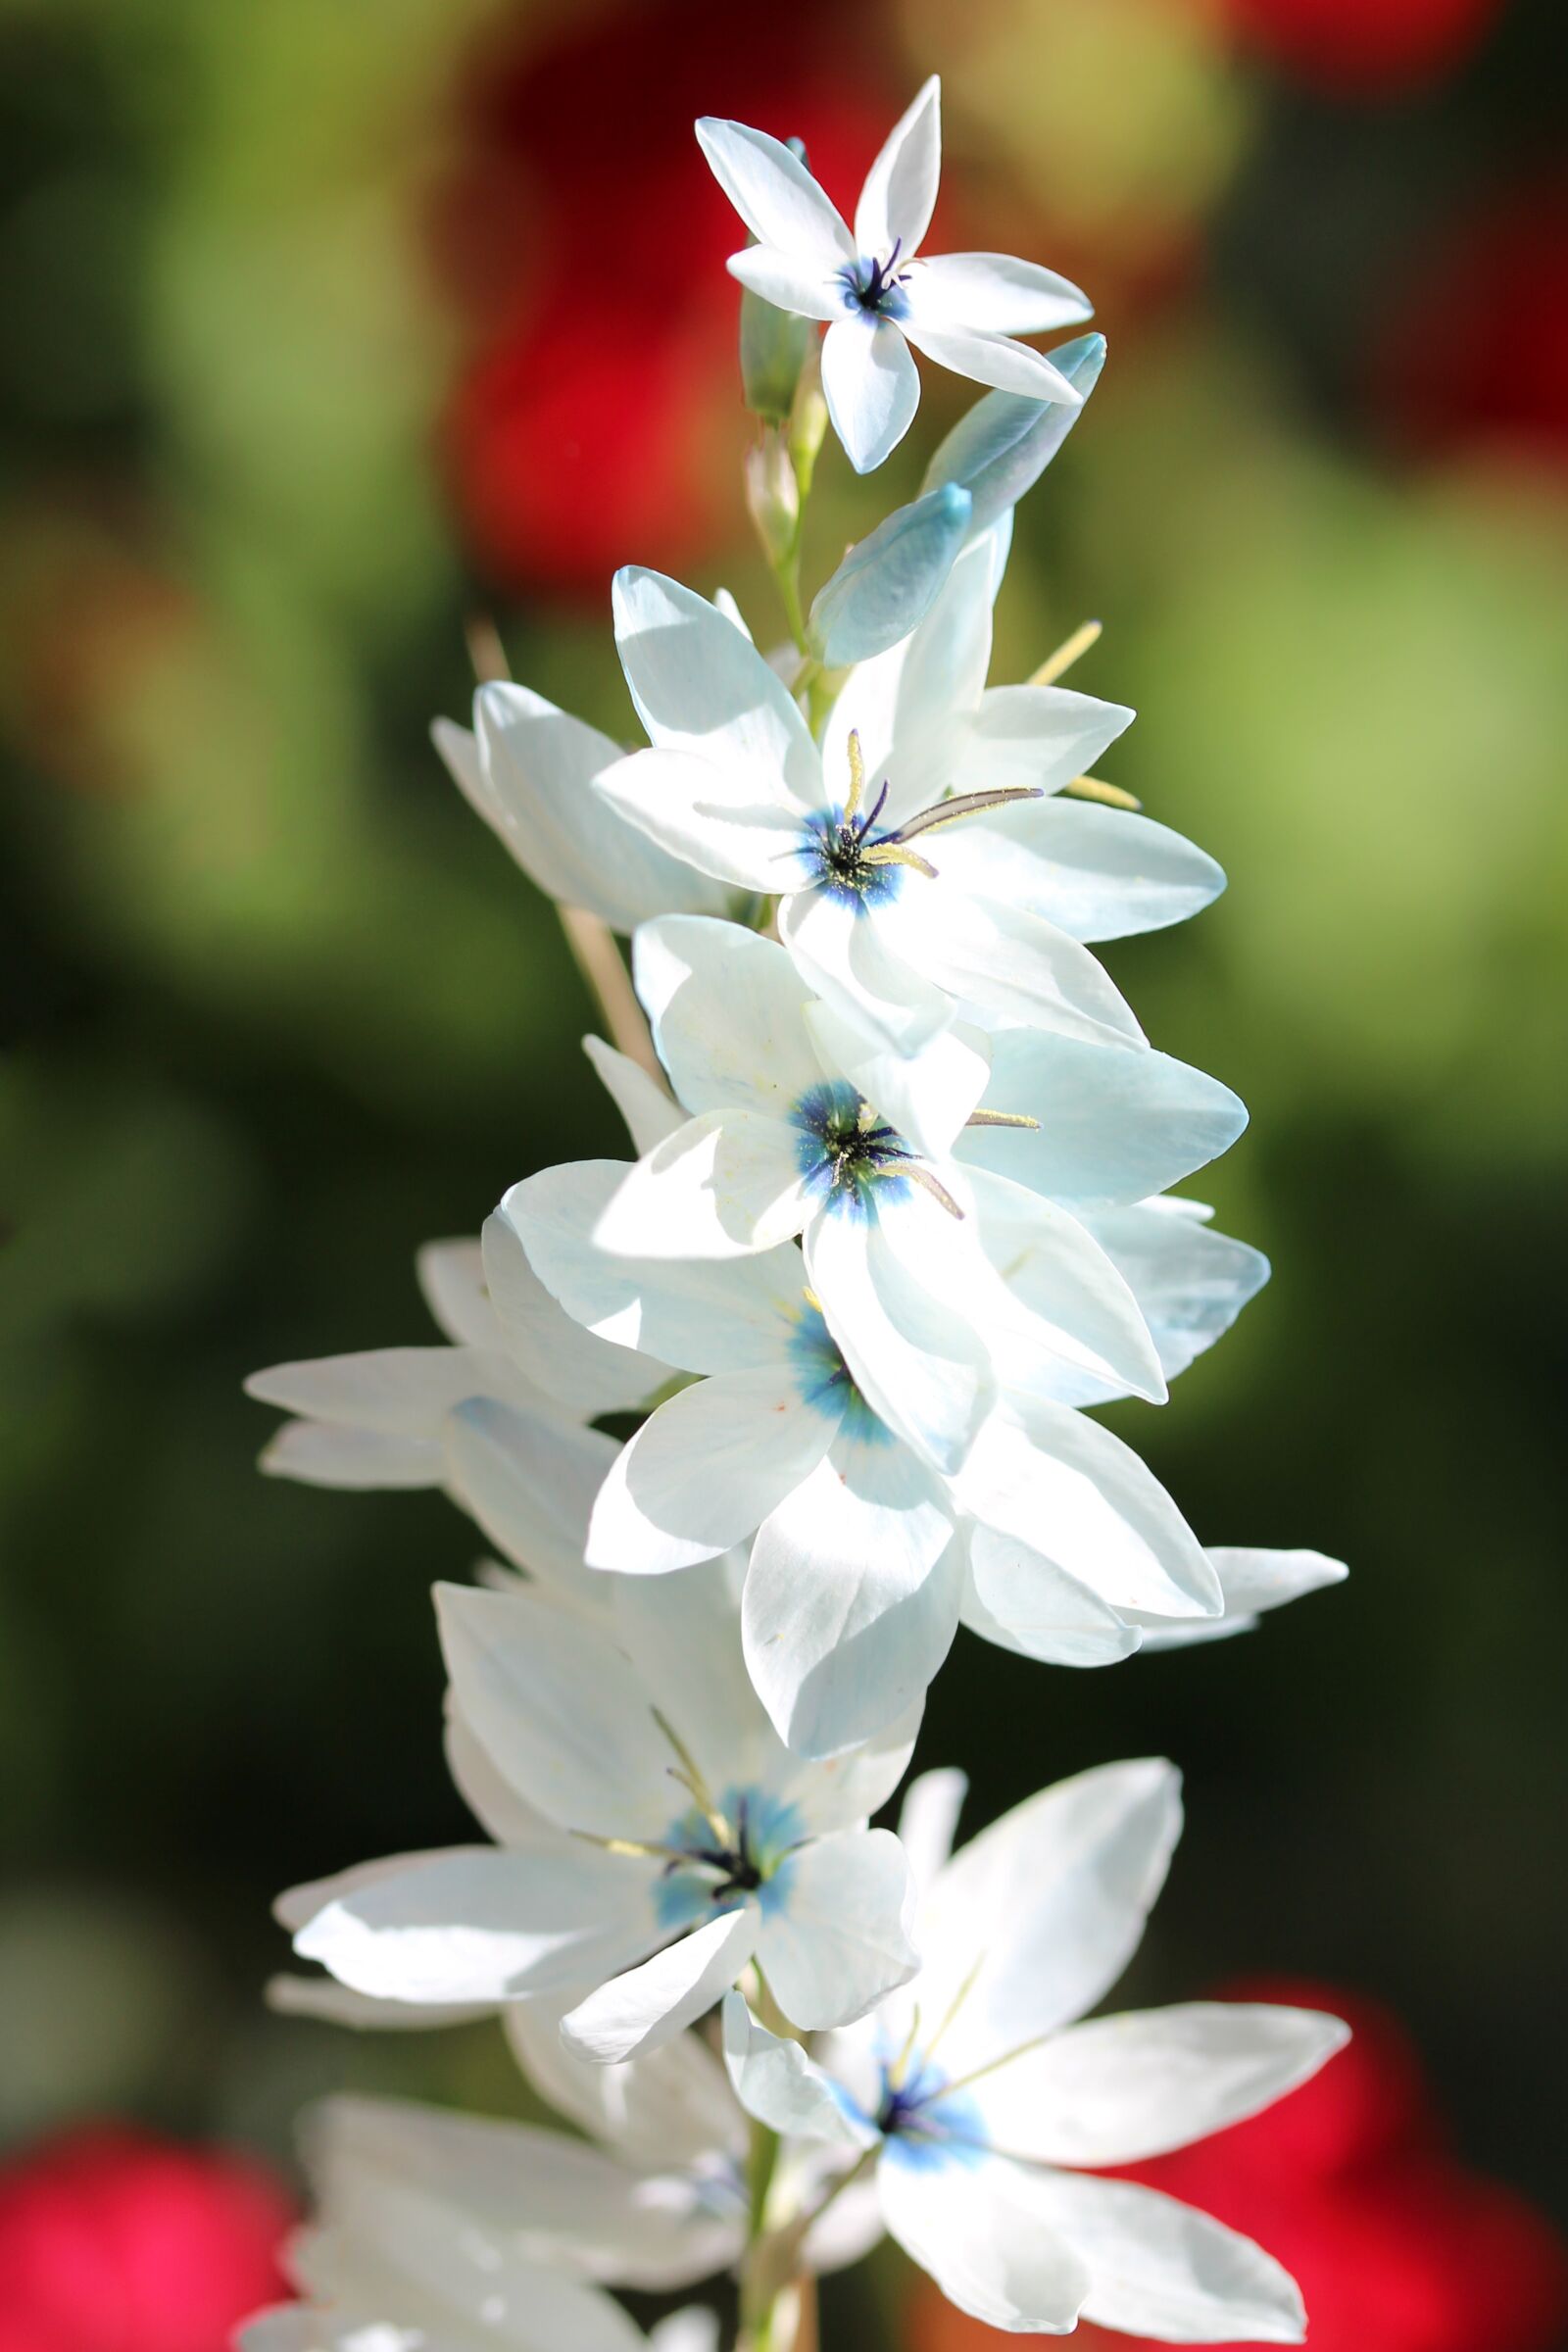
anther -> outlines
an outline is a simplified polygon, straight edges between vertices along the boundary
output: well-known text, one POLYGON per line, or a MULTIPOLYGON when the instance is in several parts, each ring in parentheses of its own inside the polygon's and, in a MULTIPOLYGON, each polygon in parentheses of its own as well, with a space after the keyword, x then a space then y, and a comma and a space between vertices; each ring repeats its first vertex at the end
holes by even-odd
POLYGON ((974 1110, 965 1122, 966 1126, 1039 1131, 1040 1121, 1032 1115, 1011 1113, 983 1108, 974 1110))
POLYGON ((1032 674, 1028 681, 1031 686, 1046 686, 1052 684, 1097 643, 1102 631, 1102 624, 1096 618, 1085 622, 1062 643, 1032 674))

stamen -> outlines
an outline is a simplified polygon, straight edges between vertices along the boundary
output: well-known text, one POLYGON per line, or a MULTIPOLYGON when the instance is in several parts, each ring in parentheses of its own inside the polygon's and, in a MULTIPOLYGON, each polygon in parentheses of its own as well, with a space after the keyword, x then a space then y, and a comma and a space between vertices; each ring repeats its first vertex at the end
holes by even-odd
POLYGON ((1030 1114, 1017 1114, 982 1108, 974 1110, 965 1122, 967 1126, 1039 1131, 1041 1122, 1030 1114))
POLYGON ((909 2059, 913 2050, 920 2024, 920 2006, 914 2004, 909 2028, 902 2048, 895 2062, 887 2071, 886 2080, 889 2088, 897 2092, 903 2086, 909 2059))
POLYGON ((720 1844, 728 1846, 731 1837, 729 1825, 714 1803, 702 1773, 690 1751, 662 1711, 655 1706, 651 1711, 654 1721, 676 1753, 683 1770, 678 1772, 671 1768, 671 1777, 687 1788, 720 1844))
POLYGON ((693 1858, 687 1850, 662 1843, 611 1837, 573 1829, 570 1836, 603 1851, 625 1857, 662 1860, 667 1863, 685 1865, 693 1858))
POLYGON ((1086 775, 1074 778, 1061 788, 1064 797, 1073 797, 1134 811, 1141 810, 1142 802, 1129 792, 1101 778, 1086 775))
POLYGON ((965 1213, 927 1166, 914 1159, 893 1159, 885 1163, 884 1173, 902 1175, 918 1184, 932 1196, 956 1220, 962 1221, 965 1213))
POLYGON ((977 1955, 950 2004, 927 2047, 925 2055, 928 2063, 973 1988, 986 1955, 982 1953, 977 1955))
POLYGON ((1054 2038, 1059 2029, 1051 2029, 1022 2042, 1011 2049, 972 2070, 967 2074, 945 2083, 933 2093, 930 2103, 934 2104, 955 2094, 1054 2038))
POLYGON ((851 785, 844 811, 845 825, 853 824, 861 800, 864 784, 864 763, 858 730, 851 729, 848 739, 848 754, 851 776, 851 785))
POLYGON ((885 837, 885 843, 903 843, 922 832, 959 820, 966 816, 1004 807, 1015 802, 1045 797, 1043 789, 1036 787, 1009 787, 959 795, 936 804, 913 817, 885 837))
POLYGON ((1102 631, 1102 625, 1097 618, 1086 621, 1061 644, 1032 674, 1027 682, 1033 686, 1051 685, 1097 643, 1102 631))
POLYGON ((938 869, 917 854, 901 846, 893 836, 886 840, 873 844, 862 853, 862 864, 898 864, 910 867, 932 879, 938 878, 938 869))
POLYGON ((884 780, 872 808, 860 823, 858 829, 859 839, 863 842, 866 834, 879 817, 888 797, 889 789, 888 781, 884 780))

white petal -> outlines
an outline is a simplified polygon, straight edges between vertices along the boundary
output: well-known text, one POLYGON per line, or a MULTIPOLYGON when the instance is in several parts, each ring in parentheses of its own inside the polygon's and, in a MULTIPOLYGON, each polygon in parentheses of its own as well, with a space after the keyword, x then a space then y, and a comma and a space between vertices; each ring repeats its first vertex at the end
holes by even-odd
POLYGON ((899 1818, 897 1835, 906 1852, 916 1886, 923 1897, 951 1858, 957 1821, 968 1788, 967 1776, 952 1767, 931 1769, 916 1778, 906 1789, 899 1818))
POLYGON ((524 1180, 506 1195, 496 1215, 513 1228, 543 1283, 574 1321, 637 1364, 649 1358, 705 1374, 778 1363, 802 1308, 805 1283, 799 1251, 789 1246, 728 1261, 611 1256, 593 1239, 598 1222, 630 1172, 625 1161, 566 1163, 524 1180))
POLYGON ((591 1239, 602 1250, 626 1257, 718 1259, 746 1256, 771 1249, 800 1231, 810 1204, 800 1169, 797 1131, 782 1122, 743 1108, 710 1111, 693 1119, 627 1171, 600 1217, 591 1239))
POLYGON ((435 1593, 442 1644, 457 1703, 466 1723, 513 1788, 558 1827, 601 1837, 659 1839, 681 1807, 667 1776, 672 1751, 655 1721, 635 1670, 604 1628, 520 1592, 507 1594, 438 1584, 435 1593))
POLYGON ((918 1275, 922 1250, 949 1247, 939 1224, 950 1212, 921 1191, 874 1221, 854 1213, 827 1213, 814 1218, 805 1237, 808 1275, 831 1332, 863 1396, 884 1422, 936 1467, 950 1474, 963 1461, 995 1400, 995 1383, 983 1336, 923 1285, 918 1275))
POLYGON ((1177 1774, 1162 1760, 1145 1760, 1098 1768, 1056 1785, 1016 1807, 959 1849, 923 1905, 918 1932, 926 1962, 920 1988, 922 2011, 941 2017, 979 1960, 979 1971, 947 2034, 943 2063, 954 2077, 1018 2048, 1082 2014, 1100 2000, 1130 1960, 1166 1872, 1181 1823, 1177 1774))
POLYGON ((1021 335, 1054 330, 1091 318, 1092 306, 1081 290, 1059 275, 1034 264, 997 253, 973 252, 934 256, 920 263, 910 281, 920 319, 1007 335, 1021 335))
POLYGON ((486 1287, 480 1242, 470 1239, 427 1243, 416 1251, 416 1270, 421 1293, 445 1338, 456 1345, 494 1348, 502 1337, 486 1287))
MULTIPOLYGON (((438 2006, 382 1999, 350 1990, 332 1979, 282 1974, 270 1979, 264 1989, 265 2005, 277 2015, 305 2018, 355 2031, 428 2031, 481 2021, 493 2013, 489 2003, 463 2003, 438 2006)), ((529 2004, 514 2004, 520 2010, 529 2004)))
POLYGON ((1269 1278, 1269 1262, 1261 1253, 1183 1212, 1195 1205, 1187 1201, 1152 1200, 1091 1216, 1087 1221, 1132 1287, 1155 1342, 1167 1379, 1172 1379, 1228 1330, 1243 1307, 1269 1278))
POLYGON ((628 931, 647 914, 673 908, 721 912, 726 895, 717 884, 642 834, 605 793, 604 783, 623 761, 617 745, 518 684, 500 682, 482 686, 474 699, 479 751, 488 782, 491 823, 529 877, 552 898, 596 914, 615 931, 628 931))
MULTIPOLYGON (((460 1795, 490 1839, 514 1851, 539 1854, 550 1860, 570 1860, 578 1850, 578 1841, 532 1807, 514 1789, 465 1720, 460 1707, 449 1690, 443 1740, 448 1768, 460 1795)), ((593 1588, 599 1580, 583 1580, 593 1588)))
POLYGON ((992 534, 982 533, 963 547, 929 612, 911 637, 853 670, 830 713, 823 739, 823 771, 831 788, 849 775, 848 735, 852 728, 858 734, 873 804, 885 782, 889 793, 880 822, 890 829, 939 799, 953 784, 954 764, 964 749, 963 718, 980 703, 990 658, 995 578, 995 546, 992 534))
POLYGON ((845 224, 807 169, 787 147, 771 137, 733 121, 706 117, 696 123, 697 137, 712 172, 746 225, 763 246, 773 246, 807 259, 820 258, 824 267, 856 259, 855 245, 845 224))
POLYGON ((537 2001, 512 2005, 502 2021, 508 2041, 527 2080, 552 2108, 634 2165, 660 2173, 696 2166, 716 2152, 744 2158, 748 2134, 722 2065, 698 2034, 680 2034, 656 2052, 613 2066, 593 2065, 570 2055, 561 2038, 559 2004, 537 2001))
POLYGON ((789 2022, 811 2033, 847 2024, 863 2015, 916 1973, 919 1958, 909 1938, 916 1894, 901 1845, 890 1831, 838 1832, 804 1844, 789 1860, 775 1883, 783 1891, 763 1916, 757 1956, 789 2022))
POLYGON ((629 826, 715 879, 754 894, 774 894, 793 885, 809 843, 803 811, 752 768, 681 750, 657 747, 629 755, 607 784, 607 793, 629 826))
POLYGON ((416 1490, 440 1484, 446 1472, 442 1446, 433 1438, 402 1437, 335 1422, 296 1419, 282 1424, 258 1458, 262 1472, 327 1488, 358 1490, 398 1489, 416 1490))
POLYGON ((759 1919, 756 1909, 749 1904, 710 1921, 634 1969, 605 1984, 563 2020, 562 2034, 568 2050, 594 2063, 618 2063, 655 2049, 706 2013, 746 1968, 758 1943, 759 1919))
POLYGON ((918 406, 920 377, 902 331, 891 320, 858 315, 838 318, 824 336, 821 358, 823 390, 833 426, 856 471, 865 473, 878 468, 906 434, 918 406))
POLYGON ((995 2159, 952 2159, 934 2164, 906 2156, 894 2142, 878 2166, 878 2186, 888 2230, 910 2257, 931 2276, 951 2302, 987 2326, 1011 2332, 1065 2334, 1074 2328, 1089 2285, 1089 2272, 1072 2246, 1044 2220, 1027 2175, 995 2159))
POLYGON ((710 1558, 748 1538, 775 1506, 794 1494, 824 1457, 842 1414, 842 1399, 824 1398, 821 1405, 803 1395, 795 1371, 781 1365, 704 1379, 662 1403, 612 1462, 594 1507, 586 1553, 590 1566, 632 1574, 658 1574, 710 1558))
POLYGON ((1349 2037, 1342 2022, 1321 2012, 1258 2004, 1207 2002, 1102 2018, 1070 2029, 975 2083, 975 2094, 993 2143, 1030 2161, 1086 2168, 1128 2166, 1167 2152, 1255 2115, 1313 2075, 1349 2037))
POLYGON ((1127 1281, 1090 1231, 1064 1210, 1021 1185, 978 1169, 969 1185, 981 1251, 996 1292, 977 1279, 969 1291, 975 1316, 987 1330, 1000 1385, 1012 1397, 1023 1391, 1060 1401, 1077 1401, 1071 1383, 1082 1372, 1094 1373, 1114 1389, 1162 1402, 1167 1392, 1154 1344, 1127 1281))
POLYGON ((659 1082, 628 1056, 592 1035, 583 1038, 584 1052, 621 1114, 635 1152, 641 1155, 684 1123, 685 1112, 659 1082))
MULTIPOLYGON (((759 652, 716 608, 667 576, 630 565, 615 574, 612 599, 617 646, 630 692, 652 742, 664 751, 696 755, 725 772, 718 786, 731 809, 750 795, 760 813, 790 808, 803 818, 821 806, 821 765, 811 735, 788 689, 759 652)), ((625 766, 613 771, 614 797, 624 806, 625 766)))
POLYGON ((1017 1652, 1047 1662, 1085 1668, 1116 1663, 1140 1648, 1141 1633, 1095 1593, 1019 1540, 976 1526, 969 1543, 970 1592, 962 1615, 970 1629, 1017 1652))
POLYGON ((753 2019, 744 1997, 737 1990, 725 1998, 722 2015, 724 2060, 735 2094, 749 2113, 781 2134, 861 2149, 877 2144, 876 2129, 854 2111, 831 2076, 809 2059, 801 2043, 774 2035, 753 2019))
POLYGON ((922 1155, 942 1155, 950 1150, 987 1089, 991 1063, 981 1032, 957 1025, 943 1032, 921 1051, 910 1055, 897 1051, 839 1007, 816 999, 806 1007, 805 1022, 824 1068, 843 1074, 922 1155))
MULTIPOLYGON (((993 1036, 988 1101, 993 1107, 1037 1118, 1036 1130, 969 1128, 955 1149, 959 1159, 1016 1181, 1072 1209, 1102 1209, 1146 1199, 1226 1151, 1246 1127, 1247 1109, 1230 1090, 1196 1068, 1153 1051, 1126 1052, 1040 1029, 1010 1029, 993 1036)), ((1168 1242, 1180 1251, 1190 1237, 1172 1228, 1168 1242)), ((1097 1227, 1102 1245, 1116 1254, 1112 1242, 1097 1227)), ((1162 1232, 1149 1236, 1157 1245, 1166 1239, 1162 1232)))
POLYGON ((1118 1609, 1136 1609, 1158 1615, 1218 1617, 1223 1605, 1217 1578, 1169 1495, 1131 1448, 1077 1411, 1031 1397, 1013 1400, 1007 1415, 994 1418, 955 1481, 956 1500, 983 1524, 1031 1546, 1118 1609))
POLYGON ((1152 1650, 1181 1647, 1252 1630, 1262 1612, 1345 1580, 1349 1573, 1344 1564, 1311 1550, 1272 1551, 1208 1546, 1206 1554, 1221 1582, 1225 1615, 1215 1620, 1199 1621, 1148 1618, 1143 1623, 1142 1646, 1152 1650))
MULTIPOLYGON (((1016 685, 988 689, 968 718, 958 740, 959 758, 947 780, 953 791, 1021 787, 1051 796, 1091 766, 1133 721, 1132 709, 1058 687, 1016 685)), ((970 862, 980 856, 971 843, 997 844, 994 854, 999 864, 1004 853, 1012 859, 1013 878, 1004 895, 1029 903, 1023 894, 1024 877, 1035 878, 1028 857, 1041 802, 1017 803, 952 827, 933 850, 933 860, 966 887, 985 888, 992 882, 994 868, 970 862)))
POLYGON ((616 1456, 613 1441, 591 1429, 565 1428, 542 1415, 524 1413, 487 1398, 466 1399, 449 1418, 444 1430, 451 1490, 456 1497, 512 1562, 570 1591, 580 1587, 590 1513, 596 1496, 616 1456))
MULTIPOLYGON (((808 888, 783 900, 777 912, 780 938, 808 983, 887 1050, 907 1055, 921 1054, 951 1024, 954 1006, 921 971, 886 919, 899 902, 880 902, 874 910, 818 888, 808 888)), ((923 878, 908 869, 894 869, 898 879, 889 887, 902 894, 906 883, 922 893, 919 905, 925 904, 923 878)))
MULTIPOLYGON (((1077 940, 1090 943, 1147 932, 1185 920, 1211 903, 1225 887, 1225 873, 1206 854, 1175 832, 1142 815, 1057 795, 1043 801, 1014 805, 999 819, 959 823, 947 838, 945 871, 991 896, 1005 896, 1049 920, 1077 940)), ((998 747, 987 697, 987 724, 969 729, 964 761, 983 762, 998 747)), ((1019 780, 1026 781, 1027 741, 1015 738, 1008 751, 1019 761, 1019 780)), ((1003 694, 1029 694, 1043 690, 1011 689, 1003 694)))
POLYGON ((318 1961, 355 1991, 405 2002, 496 2004, 529 1995, 594 1984, 646 1950, 658 1932, 637 1864, 596 1853, 552 1861, 486 1848, 454 1848, 350 1886, 312 1917, 294 1938, 299 1956, 318 1961))
POLYGON ((845 287, 841 274, 844 265, 837 257, 828 267, 815 258, 804 260, 776 248, 754 246, 730 256, 726 266, 732 277, 776 308, 814 320, 834 320, 845 315, 845 287))
POLYGON ((886 260, 896 240, 902 245, 901 261, 912 258, 929 225, 939 185, 941 161, 940 78, 932 74, 895 125, 867 174, 855 217, 855 241, 861 255, 886 260))
MULTIPOLYGON (((928 981, 1005 1019, 1035 1025, 1100 1045, 1128 1049, 1145 1048, 1144 1036, 1130 1007, 1088 950, 1047 921, 1002 900, 976 898, 943 879, 877 907, 876 919, 895 954, 918 963, 928 981)), ((940 875, 943 853, 938 834, 929 846, 940 875)))
MULTIPOLYGON (((586 1417, 640 1406, 666 1379, 665 1363, 619 1343, 619 1333, 597 1336, 566 1312, 531 1263, 520 1235, 503 1213, 491 1213, 482 1230, 485 1276, 511 1355, 543 1395, 586 1417)), ((606 1199, 620 1171, 620 1162, 614 1164, 617 1175, 601 1188, 606 1199)), ((564 1183, 571 1178, 570 1167, 557 1172, 564 1183)), ((587 1163, 593 1171, 608 1163, 587 1163)))
MULTIPOLYGON (((468 2229, 501 2241, 528 2261, 542 2261, 616 2282, 655 2288, 687 2283, 704 2273, 692 2265, 714 2250, 713 2234, 681 2206, 677 2181, 661 2182, 658 2194, 641 2171, 555 2131, 390 2100, 337 2097, 308 2111, 302 2133, 306 2162, 322 2210, 332 2215, 358 2190, 375 2199, 385 2190, 428 2196, 461 2215, 468 2229)), ((543 2012, 552 2037, 560 2045, 554 2004, 514 2004, 507 2023, 543 2012)), ((602 2071, 563 2060, 577 2076, 595 2080, 602 2071)), ((720 2088, 733 2112, 722 2074, 715 2068, 720 2088)), ((673 2161, 666 2152, 659 2169, 667 2171, 673 2161)))
POLYGON ((1035 2198, 1044 2219, 1061 2231, 1087 2266, 1090 2281, 1082 2316, 1101 2328, 1174 2342, 1220 2343, 1300 2342, 1305 2334, 1305 2314, 1297 2285, 1279 2264, 1246 2237, 1178 2201, 1133 2183, 1042 2173, 1035 2198))
POLYGON ((678 917, 642 925, 633 943, 633 974, 661 1058, 687 1112, 745 1105, 776 1118, 788 1118, 797 1099, 820 1080, 821 1071, 803 1018, 812 994, 781 946, 732 923, 678 917))
POLYGON ((793 1801, 797 1763, 778 1740, 748 1681, 741 1652, 740 1592, 745 1567, 742 1553, 692 1567, 676 1579, 612 1578, 613 1618, 622 1646, 635 1660, 649 1698, 677 1729, 711 1789, 765 1789, 784 1802, 793 1801))
POLYGON ((466 1396, 496 1396, 526 1404, 544 1401, 500 1351, 449 1347, 383 1348, 278 1365, 251 1375, 244 1384, 247 1395, 305 1416, 346 1423, 396 1438, 434 1437, 447 1411, 466 1396))
POLYGON ((869 1442, 846 1430, 806 1480, 764 1520, 755 1542, 742 1604, 747 1669, 780 1736, 797 1753, 819 1758, 845 1751, 906 1713, 919 1700, 943 1662, 956 1627, 961 1559, 943 1564, 952 1534, 952 1521, 937 1477, 885 1431, 869 1442))
POLYGON ((290 2247, 290 2263, 299 2283, 335 2313, 345 2304, 409 2321, 410 2327, 336 2339, 350 2352, 475 2352, 489 2345, 510 2352, 556 2352, 564 2344, 578 2352, 641 2352, 643 2338, 626 2313, 598 2287, 530 2260, 510 2230, 482 2225, 465 2209, 401 2182, 381 2168, 344 2170, 335 2181, 328 2225, 301 2234, 290 2247))
POLYGON ((923 1705, 917 1703, 908 1713, 850 1752, 826 1761, 806 1761, 792 1755, 793 1774, 780 1788, 814 1832, 861 1827, 889 1799, 906 1770, 919 1729, 923 1705))
POLYGON ((652 2352, 719 2352, 720 2327, 718 2315, 706 2307, 694 2305, 667 2315, 649 2329, 648 2342, 652 2352))
POLYGON ((916 279, 907 290, 908 312, 903 322, 907 339, 932 360, 958 374, 994 388, 1072 408, 1081 406, 1081 397, 1069 380, 1042 354, 1006 336, 942 323, 939 318, 929 323, 920 303, 921 287, 916 279))

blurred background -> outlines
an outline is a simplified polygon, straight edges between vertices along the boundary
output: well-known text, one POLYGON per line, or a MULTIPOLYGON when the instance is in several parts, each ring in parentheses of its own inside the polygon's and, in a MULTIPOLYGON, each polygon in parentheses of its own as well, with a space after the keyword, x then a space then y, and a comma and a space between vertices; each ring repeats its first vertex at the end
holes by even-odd
MULTIPOLYGON (((1107 953, 1155 1043, 1223 1076, 1251 1105, 1253 1129, 1194 1190, 1276 1261, 1274 1283, 1164 1408, 1117 1416, 1207 1541, 1319 1545, 1351 1561, 1352 1581, 1239 1643, 1075 1677, 961 1642, 931 1699, 922 1758, 971 1768, 971 1827, 1066 1769, 1154 1749, 1185 1766, 1191 1823, 1133 1989, 1154 2001, 1284 1968, 1386 2003, 1422 2049, 1448 2145, 1544 2210, 1568 2205, 1561 1875, 1567 1772, 1561 1418, 1568 955, 1568 179, 1560 0, 920 0, 741 11, 710 1, 0 0, 0 949, 7 1054, 0 1067, 0 2227, 88 2120, 287 2159, 293 2110, 345 2082, 514 2110, 519 2094, 492 2032, 358 2039, 263 2010, 274 1889, 369 1854, 466 1834, 442 1767, 429 1583, 471 1562, 476 1539, 436 1495, 348 1496, 260 1482, 253 1460, 274 1417, 240 1396, 242 1375, 276 1359, 430 1337, 411 1270, 421 1239, 472 1232, 507 1184, 538 1165, 619 1145, 575 1043, 590 1018, 552 913, 453 792, 425 738, 431 714, 466 711, 466 615, 493 613, 517 675, 617 735, 634 731, 608 632, 609 572, 629 559, 735 589, 764 636, 778 621, 742 512, 731 219, 690 137, 699 111, 799 134, 841 205, 922 75, 944 74, 948 170, 933 243, 1029 253, 1091 288, 1112 356, 1087 418, 1021 514, 993 675, 1018 678, 1089 612, 1107 633, 1073 680, 1142 711, 1106 771, 1227 866, 1231 892, 1194 926, 1107 953)), ((902 496, 972 390, 927 368, 921 417, 884 475, 859 483, 830 443, 814 504, 812 576, 902 496)), ((1427 2326, 1314 2337, 1332 2352, 1551 2352, 1564 2309, 1546 2286, 1513 2330, 1444 2296, 1427 2326)), ((866 2342, 899 2340, 901 2278, 891 2266, 831 2292, 866 2342)), ((15 2337, 22 2352, 105 2352, 92 2332, 15 2337)))

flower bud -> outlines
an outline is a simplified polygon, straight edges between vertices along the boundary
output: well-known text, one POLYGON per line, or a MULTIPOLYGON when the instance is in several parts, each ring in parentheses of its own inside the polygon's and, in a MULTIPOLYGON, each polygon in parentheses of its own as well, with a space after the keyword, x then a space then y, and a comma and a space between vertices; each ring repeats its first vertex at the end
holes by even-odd
POLYGON ((745 488, 749 511, 767 558, 773 564, 788 559, 799 527, 800 498, 796 472, 788 443, 781 431, 765 428, 760 443, 746 454, 745 488))

